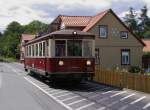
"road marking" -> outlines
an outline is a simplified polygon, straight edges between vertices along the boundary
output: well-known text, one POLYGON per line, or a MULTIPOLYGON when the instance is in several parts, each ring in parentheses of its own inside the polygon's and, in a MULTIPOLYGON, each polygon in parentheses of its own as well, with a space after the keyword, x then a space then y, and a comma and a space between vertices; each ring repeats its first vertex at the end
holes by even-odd
POLYGON ((120 99, 120 101, 122 101, 135 95, 136 94, 131 94, 127 96, 120 99))
POLYGON ((103 110, 107 107, 102 107, 98 109, 96 110, 103 110))
POLYGON ((102 95, 113 92, 115 90, 111 90, 109 91, 101 93, 104 94, 102 95))
POLYGON ((61 101, 57 99, 57 98, 53 96, 43 89, 29 79, 25 77, 23 78, 33 85, 39 89, 50 97, 57 102, 69 110, 73 110, 73 109, 65 104, 61 101))
POLYGON ((97 92, 101 92, 101 91, 111 88, 109 87, 104 87, 106 88, 102 88, 97 90, 93 92, 86 93, 86 95, 90 95, 97 92))
POLYGON ((81 102, 87 100, 85 99, 80 99, 82 100, 78 100, 71 103, 67 104, 68 106, 81 102))
POLYGON ((62 95, 56 96, 56 98, 58 98, 63 97, 74 93, 67 93, 62 95))
POLYGON ((67 91, 58 91, 60 92, 52 93, 52 95, 58 95, 59 94, 69 92, 67 91))
POLYGON ((112 98, 119 95, 126 93, 128 91, 122 91, 120 92, 115 94, 109 97, 111 97, 112 98))
POLYGON ((61 101, 65 102, 63 101, 67 101, 78 97, 80 96, 72 96, 74 97, 70 97, 62 100, 61 101))
POLYGON ((39 86, 46 89, 47 88, 48 88, 50 87, 44 84, 39 84, 39 86))
POLYGON ((134 104, 146 98, 146 96, 144 96, 130 103, 131 104, 133 105, 134 104))
POLYGON ((45 90, 55 90, 52 88, 50 88, 47 86, 48 87, 44 86, 46 87, 42 86, 44 87, 39 86, 45 90))
POLYGON ((78 108, 75 110, 80 110, 86 108, 95 104, 96 103, 91 103, 89 104, 88 104, 84 106, 78 108))
POLYGON ((49 93, 51 93, 56 92, 61 90, 54 90, 56 89, 49 91, 49 93))
POLYGON ((143 108, 144 109, 148 109, 146 108, 150 107, 150 103, 146 104, 143 108))

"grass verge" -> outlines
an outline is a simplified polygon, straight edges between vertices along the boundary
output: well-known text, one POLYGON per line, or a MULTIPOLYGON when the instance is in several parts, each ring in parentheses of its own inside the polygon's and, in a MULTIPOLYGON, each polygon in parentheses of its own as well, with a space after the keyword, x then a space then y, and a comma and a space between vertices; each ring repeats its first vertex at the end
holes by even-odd
POLYGON ((0 56, 0 62, 16 62, 17 60, 15 58, 7 57, 0 56))

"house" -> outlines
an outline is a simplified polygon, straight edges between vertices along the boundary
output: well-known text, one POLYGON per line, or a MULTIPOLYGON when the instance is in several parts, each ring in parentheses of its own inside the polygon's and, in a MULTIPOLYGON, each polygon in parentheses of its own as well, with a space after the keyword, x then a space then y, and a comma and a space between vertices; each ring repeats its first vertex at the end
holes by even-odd
POLYGON ((110 69, 118 67, 121 68, 127 68, 131 66, 142 66, 142 62, 143 48, 145 45, 133 32, 129 30, 126 26, 119 18, 111 9, 98 13, 97 15, 93 16, 73 16, 59 15, 49 26, 49 30, 47 31, 54 31, 62 29, 74 29, 92 33, 96 35, 95 42, 95 47, 96 45, 95 52, 96 64, 100 66, 101 68, 110 69))
POLYGON ((35 38, 35 35, 26 34, 22 34, 21 37, 20 51, 20 61, 23 62, 24 60, 24 55, 25 51, 24 44, 29 41, 35 38))
POLYGON ((144 55, 142 58, 143 66, 145 69, 150 68, 150 39, 143 39, 142 41, 144 42, 146 46, 143 48, 143 52, 145 53, 149 53, 149 55, 144 55))

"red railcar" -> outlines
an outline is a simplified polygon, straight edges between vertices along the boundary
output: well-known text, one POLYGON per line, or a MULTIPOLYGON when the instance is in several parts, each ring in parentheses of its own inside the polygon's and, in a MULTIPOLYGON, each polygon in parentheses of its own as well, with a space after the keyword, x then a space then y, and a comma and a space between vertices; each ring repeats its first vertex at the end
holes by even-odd
POLYGON ((25 44, 25 59, 24 64, 25 70, 29 70, 40 75, 48 77, 51 79, 57 79, 62 78, 71 79, 75 79, 92 78, 94 74, 95 70, 94 52, 95 50, 95 37, 93 34, 85 32, 74 30, 59 30, 61 31, 56 31, 51 33, 34 39, 25 44))

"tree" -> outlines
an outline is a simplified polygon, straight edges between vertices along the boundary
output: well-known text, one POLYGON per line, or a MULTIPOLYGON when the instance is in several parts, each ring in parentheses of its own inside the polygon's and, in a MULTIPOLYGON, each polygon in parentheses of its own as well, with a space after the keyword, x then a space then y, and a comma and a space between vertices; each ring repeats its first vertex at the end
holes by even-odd
POLYGON ((148 11, 147 6, 145 6, 141 9, 141 13, 139 18, 140 22, 139 25, 141 33, 142 32, 143 32, 148 29, 149 31, 150 21, 150 20, 147 14, 148 11))
POLYGON ((125 23, 129 28, 130 29, 134 32, 138 31, 137 30, 137 19, 136 21, 137 14, 135 13, 133 8, 131 6, 129 9, 129 13, 127 14, 126 15, 124 19, 125 19, 125 23))
POLYGON ((150 19, 147 14, 148 10, 146 5, 141 9, 141 13, 139 19, 139 25, 138 23, 139 31, 138 29, 139 33, 138 34, 143 37, 146 38, 150 38, 150 19))
POLYGON ((27 33, 30 34, 28 33, 33 34, 38 34, 38 33, 47 29, 48 25, 39 21, 35 20, 36 21, 33 21, 27 25, 24 26, 25 31, 23 32, 25 33, 27 33))
POLYGON ((0 37, 4 36, 3 35, 1 31, 0 33, 0 37))
POLYGON ((20 44, 20 37, 21 35, 24 31, 23 27, 17 22, 14 21, 9 24, 4 32, 4 35, 2 39, 1 37, 1 41, 0 44, 1 42, 0 49, 1 47, 1 52, 2 52, 4 56, 12 57, 16 57, 15 56, 18 52, 17 50, 16 52, 19 42, 20 44))
POLYGON ((150 39, 150 31, 147 31, 142 34, 143 38, 145 38, 150 39))
POLYGON ((17 23, 19 22, 14 21, 9 24, 4 32, 4 36, 6 36, 12 33, 16 33, 20 34, 24 32, 24 30, 22 26, 20 25, 22 24, 17 23))
POLYGON ((37 34, 41 31, 45 31, 43 30, 47 29, 48 25, 43 23, 39 21, 34 21, 30 23, 27 25, 23 26, 17 22, 15 21, 14 21, 9 24, 4 32, 3 36, 1 37, 0 38, 0 55, 2 55, 8 57, 16 57, 16 55, 20 53, 19 52, 18 46, 20 43, 20 38, 21 34, 25 33, 28 34, 37 34))

